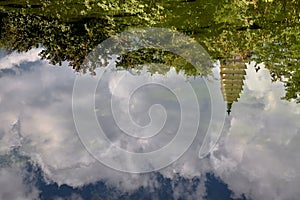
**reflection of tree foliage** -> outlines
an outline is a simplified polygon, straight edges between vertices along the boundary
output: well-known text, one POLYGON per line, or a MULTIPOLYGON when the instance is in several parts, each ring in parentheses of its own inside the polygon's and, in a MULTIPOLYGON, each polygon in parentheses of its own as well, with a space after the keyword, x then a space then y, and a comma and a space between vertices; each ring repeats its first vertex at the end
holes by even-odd
POLYGON ((164 64, 162 65, 148 65, 147 71, 153 74, 157 73, 160 74, 165 74, 169 71, 171 67, 175 67, 177 74, 181 71, 188 76, 205 76, 211 73, 210 66, 203 67, 196 69, 193 65, 183 58, 171 52, 155 49, 140 49, 142 50, 132 51, 128 53, 120 55, 118 60, 116 64, 117 67, 121 67, 125 69, 143 70, 144 66, 151 63, 156 64, 164 64))
POLYGON ((121 66, 126 69, 132 68, 139 69, 146 63, 158 63, 165 64, 159 66, 170 66, 159 69, 152 65, 148 70, 152 73, 159 73, 164 74, 169 70, 171 66, 176 68, 177 72, 182 71, 187 75, 192 76, 200 75, 205 76, 211 72, 212 63, 209 54, 205 51, 201 45, 191 38, 177 32, 168 29, 156 28, 143 28, 141 29, 136 29, 124 32, 115 36, 114 36, 100 44, 91 52, 83 64, 81 68, 92 69, 106 65, 112 56, 118 56, 118 59, 113 59, 113 61, 117 61, 117 66, 121 66))
MULTIPOLYGON (((34 47, 41 45, 45 48, 40 54, 41 58, 49 60, 53 64, 60 64, 64 61, 69 61, 70 66, 77 70, 80 70, 80 66, 87 55, 93 48, 111 35, 115 34, 123 30, 128 26, 145 26, 152 25, 157 19, 160 12, 160 6, 154 6, 150 7, 147 3, 139 3, 135 0, 127 1, 102 1, 101 3, 92 0, 83 2, 85 4, 74 5, 74 1, 47 1, 41 0, 37 9, 20 9, 14 10, 3 17, 0 42, 1 46, 13 51, 27 51, 34 47), (39 14, 32 14, 41 11, 43 11, 39 14), (102 13, 96 15, 95 13, 102 13)), ((30 2, 36 6, 36 2, 30 2)))
POLYGON ((245 59, 250 59, 265 63, 267 67, 270 71, 274 81, 279 80, 285 84, 287 94, 284 98, 288 100, 294 99, 300 103, 300 88, 299 84, 300 62, 299 64, 300 55, 298 50, 300 46, 300 23, 299 19, 300 13, 300 2, 297 0, 286 1, 288 0, 242 0, 240 1, 232 1, 220 4, 220 7, 216 10, 214 20, 218 27, 220 34, 209 39, 205 43, 210 53, 216 57, 221 58, 225 60, 235 55, 239 55, 245 59))
POLYGON ((90 20, 84 24, 78 23, 60 23, 56 20, 49 20, 39 16, 16 14, 9 14, 9 17, 5 19, 4 30, 5 30, 2 34, 2 38, 1 43, 10 50, 23 51, 27 51, 34 47, 38 47, 40 43, 45 49, 40 54, 41 58, 50 60, 50 64, 56 64, 65 61, 70 61, 70 65, 75 69, 79 71, 80 65, 87 54, 100 42, 108 37, 109 27, 106 20, 100 21, 98 18, 97 22, 90 20), (102 29, 102 33, 91 37, 85 27, 92 27, 93 30, 102 29))
POLYGON ((116 66, 121 66, 125 68, 137 68, 139 65, 141 70, 144 64, 153 63, 158 63, 165 64, 166 68, 158 67, 160 68, 154 67, 157 65, 151 65, 148 69, 150 73, 155 74, 153 73, 165 74, 169 71, 171 66, 175 67, 177 72, 182 71, 184 71, 185 74, 189 76, 204 75, 204 73, 202 70, 201 72, 197 69, 191 64, 181 57, 175 54, 161 50, 153 49, 141 49, 143 50, 133 51, 127 54, 124 54, 120 56, 120 62, 116 64, 118 65, 116 66))
MULTIPOLYGON (((206 1, 200 0, 188 2, 180 0, 176 1, 170 1, 146 0, 142 1, 132 0, 127 1, 121 0, 107 0, 103 1, 89 0, 80 1, 72 0, 14 0, 10 1, 0 1, 0 8, 6 15, 1 14, 2 22, 1 27, 0 46, 11 50, 26 51, 40 44, 46 49, 40 55, 55 65, 68 60, 75 70, 93 71, 93 67, 87 68, 81 65, 89 52, 105 39, 130 27, 144 27, 160 22, 159 26, 174 28, 191 36, 204 45, 211 56, 225 62, 235 56, 242 57, 245 61, 250 59, 265 63, 271 73, 273 81, 280 80, 286 85, 286 100, 296 99, 300 103, 299 75, 300 71, 299 57, 300 39, 300 0, 241 0, 237 1, 219 0, 206 1)), ((180 57, 166 51, 156 50, 150 48, 128 53, 121 56, 118 65, 127 68, 137 68, 146 62, 158 62, 173 66, 189 75, 198 75, 199 71, 192 67, 180 57)), ((165 73, 166 69, 162 69, 159 73, 165 73)))
MULTIPOLYGON (((138 24, 142 21, 146 21, 153 24, 155 16, 159 14, 161 7, 154 4, 152 0, 145 0, 141 1, 135 0, 101 0, 103 1, 95 0, 10 0, 8 1, 0 1, 0 8, 6 12, 21 12, 25 14, 37 15, 42 16, 59 19, 62 21, 76 21, 83 18, 100 18, 98 17, 109 19, 113 23, 117 21, 130 22, 130 24, 138 24), (116 21, 116 17, 122 17, 117 20, 116 21), (135 18, 130 17, 135 15, 135 18)), ((114 25, 120 24, 119 22, 114 25)))
POLYGON ((276 33, 277 32, 273 32, 272 40, 265 43, 263 48, 257 50, 257 52, 265 58, 265 63, 267 67, 270 71, 272 77, 272 81, 276 81, 278 80, 284 83, 286 90, 286 94, 284 99, 289 100, 295 99, 297 103, 300 103, 300 56, 299 52, 300 46, 300 26, 296 26, 292 27, 286 27, 276 33))

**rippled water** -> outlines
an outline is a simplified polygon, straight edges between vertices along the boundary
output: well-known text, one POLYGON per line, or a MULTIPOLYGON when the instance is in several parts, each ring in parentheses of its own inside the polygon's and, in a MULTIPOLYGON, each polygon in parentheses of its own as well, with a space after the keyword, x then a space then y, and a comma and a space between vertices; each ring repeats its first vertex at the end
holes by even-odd
POLYGON ((300 150, 299 61, 298 48, 299 38, 298 1, 243 1, 232 3, 220 1, 143 1, 139 2, 89 1, 82 2, 68 1, 41 1, 0 2, 1 19, 0 56, 0 199, 225 199, 297 199, 299 195, 300 175, 300 150))

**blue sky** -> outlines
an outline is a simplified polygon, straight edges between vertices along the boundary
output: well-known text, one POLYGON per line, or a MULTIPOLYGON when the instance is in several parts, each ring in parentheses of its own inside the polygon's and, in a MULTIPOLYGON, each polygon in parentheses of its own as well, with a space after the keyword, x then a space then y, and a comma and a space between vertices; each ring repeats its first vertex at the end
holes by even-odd
MULTIPOLYGON (((74 73, 64 62, 63 67, 53 67, 45 61, 40 61, 37 54, 41 49, 34 49, 26 53, 5 55, 1 53, 0 66, 0 153, 1 157, 0 182, 0 198, 23 199, 34 199, 47 192, 46 184, 65 186, 66 191, 72 191, 72 199, 80 199, 84 189, 90 190, 94 183, 108 187, 107 192, 117 192, 112 188, 117 188, 118 194, 125 194, 132 195, 139 192, 142 188, 153 194, 167 187, 171 187, 173 199, 206 199, 217 194, 217 188, 221 188, 223 195, 230 195, 234 198, 244 196, 250 199, 295 199, 299 196, 300 174, 300 160, 299 156, 300 148, 300 107, 296 103, 279 100, 284 94, 284 86, 279 82, 271 83, 268 70, 262 68, 257 74, 253 67, 249 66, 244 84, 244 91, 238 103, 234 103, 231 115, 225 118, 225 122, 216 120, 214 124, 224 124, 222 136, 210 156, 200 160, 197 155, 204 135, 198 134, 191 146, 182 157, 167 167, 153 173, 145 174, 131 174, 119 172, 109 168, 100 163, 86 151, 78 136, 72 114, 72 91, 75 78, 82 75, 74 73), (37 172, 33 173, 23 168, 28 166, 28 161, 37 167, 37 172), (46 188, 39 187, 44 183, 35 184, 43 179, 46 188), (22 177, 31 177, 29 185, 22 177), (194 187, 191 180, 200 180, 194 187), (170 180, 168 184, 163 185, 164 181, 170 180), (17 154, 13 149, 18 149, 17 154)), ((124 71, 117 72, 108 70, 99 89, 98 99, 114 98, 119 116, 125 115, 127 107, 123 100, 139 80, 150 81, 154 79, 172 85, 179 90, 186 78, 183 74, 177 74, 172 70, 164 77, 160 75, 151 76, 145 72, 138 77, 124 71), (120 77, 125 77, 120 84, 115 84, 120 77)), ((171 139, 173 124, 166 122, 165 132, 170 131, 170 135, 161 135, 158 139, 130 141, 126 137, 116 133, 109 135, 114 143, 128 150, 137 152, 152 150, 163 145, 171 139)), ((203 88, 198 88, 203 95, 199 104, 202 116, 200 130, 207 130, 207 110, 210 104, 203 88)), ((146 92, 136 96, 137 107, 142 108, 152 102, 152 98, 145 99, 146 92)), ((97 114, 100 120, 105 113, 107 106, 99 101, 97 114)), ((171 113, 172 119, 176 121, 176 102, 167 111, 171 113)), ((104 125, 111 134, 113 131, 111 121, 104 125)), ((133 115, 139 116, 145 110, 134 110, 133 115)), ((196 79, 189 79, 192 84, 197 85, 201 81, 196 79)), ((131 165, 130 161, 125 159, 121 165, 131 165)), ((122 123, 126 123, 125 117, 117 120, 122 123)), ((137 123, 145 123, 150 119, 146 118, 137 123)), ((153 110, 154 114, 160 113, 160 110, 153 110)), ((96 146, 100 150, 104 151, 104 147, 96 146)), ((159 121, 154 122, 153 126, 159 125, 159 121)), ((85 97, 81 97, 84 105, 85 97)), ((115 155, 108 154, 112 159, 115 155)), ((189 116, 194 116, 192 111, 189 116)))

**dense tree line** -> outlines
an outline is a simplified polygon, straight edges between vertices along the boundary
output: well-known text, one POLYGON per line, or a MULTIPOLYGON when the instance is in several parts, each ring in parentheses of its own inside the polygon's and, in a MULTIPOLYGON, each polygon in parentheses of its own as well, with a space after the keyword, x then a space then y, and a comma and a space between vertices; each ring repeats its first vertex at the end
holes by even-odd
MULTIPOLYGON (((127 1, 121 0, 117 1, 107 0, 103 1, 89 0, 82 1, 70 0, 57 1, 41 0, 31 0, 29 1, 0 1, 1 16, 0 37, 0 47, 13 51, 25 51, 41 45, 45 49, 39 54, 43 59, 47 59, 53 64, 60 64, 64 61, 68 61, 73 68, 78 71, 89 71, 93 72, 93 68, 84 67, 83 62, 87 55, 101 42, 113 35, 131 27, 160 26, 178 30, 187 34, 202 44, 214 59, 220 59, 223 64, 238 55, 245 61, 254 60, 258 62, 264 62, 271 73, 273 81, 282 81, 287 89, 285 99, 300 102, 300 67, 299 62, 300 56, 299 52, 300 44, 300 2, 296 0, 262 0, 218 1, 214 0, 210 1, 197 0, 189 2, 185 1, 160 1, 156 0, 139 1, 133 0, 127 1)), ((198 75, 210 73, 197 70, 177 55, 159 50, 147 49, 122 55, 118 65, 127 68, 138 68, 142 63, 157 62, 175 66, 178 71, 183 70, 188 75, 198 75)), ((153 72, 164 73, 169 69, 155 69, 153 72)))

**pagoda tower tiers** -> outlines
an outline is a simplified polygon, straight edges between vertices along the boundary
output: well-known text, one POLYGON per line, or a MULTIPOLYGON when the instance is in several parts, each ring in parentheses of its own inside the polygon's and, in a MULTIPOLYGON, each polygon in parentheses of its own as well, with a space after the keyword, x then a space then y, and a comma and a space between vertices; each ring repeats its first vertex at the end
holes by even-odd
POLYGON ((225 101, 227 102, 227 111, 228 115, 230 115, 232 104, 235 102, 237 102, 243 89, 244 81, 246 73, 245 68, 246 70, 246 64, 241 62, 237 62, 237 63, 233 62, 225 65, 221 65, 220 70, 221 84, 221 88, 224 100, 225 101))

